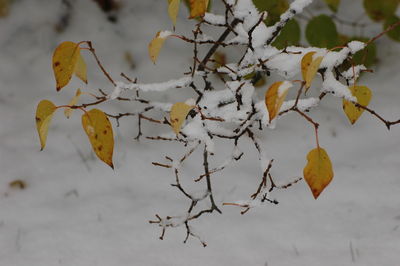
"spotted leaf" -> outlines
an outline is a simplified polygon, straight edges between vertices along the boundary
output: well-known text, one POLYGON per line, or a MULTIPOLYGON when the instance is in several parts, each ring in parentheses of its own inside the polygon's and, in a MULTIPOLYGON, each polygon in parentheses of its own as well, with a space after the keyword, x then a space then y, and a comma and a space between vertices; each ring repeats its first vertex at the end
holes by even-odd
POLYGON ((101 160, 107 164, 112 168, 114 168, 113 163, 113 159, 114 139, 112 126, 108 118, 104 112, 98 109, 92 109, 84 114, 82 117, 82 126, 88 137, 94 151, 100 160, 101 160))
POLYGON ((60 44, 54 51, 52 61, 53 65, 53 71, 55 76, 56 82, 56 87, 57 91, 59 91, 68 84, 71 79, 73 74, 76 73, 79 78, 86 82, 86 66, 83 59, 80 54, 80 49, 77 43, 67 41, 60 44))

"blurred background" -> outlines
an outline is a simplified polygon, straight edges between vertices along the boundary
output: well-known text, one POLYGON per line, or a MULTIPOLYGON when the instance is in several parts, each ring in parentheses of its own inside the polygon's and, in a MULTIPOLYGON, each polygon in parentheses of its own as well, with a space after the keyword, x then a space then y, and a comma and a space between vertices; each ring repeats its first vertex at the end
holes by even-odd
MULTIPOLYGON (((167 12, 168 0, 0 0, 0 265, 83 265, 308 265, 398 265, 400 243, 400 126, 389 131, 375 118, 366 113, 352 127, 343 113, 341 100, 331 97, 309 114, 321 124, 320 141, 330 155, 335 172, 334 180, 316 202, 304 181, 289 189, 272 195, 281 203, 253 209, 242 216, 239 209, 229 206, 222 207, 223 214, 206 215, 193 223, 195 230, 209 246, 205 248, 194 238, 184 245, 185 229, 181 228, 167 230, 165 240, 159 241, 160 228, 147 222, 156 215, 181 215, 189 203, 171 185, 174 177, 172 172, 152 166, 150 162, 163 160, 165 155, 178 156, 185 150, 177 144, 155 142, 144 139, 139 142, 133 139, 137 134, 137 118, 122 119, 120 128, 113 122, 116 137, 115 172, 96 158, 81 127, 79 111, 67 120, 60 111, 54 116, 45 151, 41 152, 34 119, 37 103, 42 99, 48 99, 59 105, 67 104, 78 87, 91 93, 102 87, 107 93, 113 90, 89 53, 82 52, 88 65, 89 84, 85 85, 75 78, 60 92, 56 92, 51 63, 52 51, 63 41, 92 41, 100 60, 116 81, 121 79, 121 72, 144 83, 160 82, 181 77, 191 66, 192 46, 175 39, 168 39, 155 66, 148 57, 147 45, 159 30, 173 30, 167 12)), ((333 47, 354 39, 370 39, 399 17, 398 1, 370 1, 354 0, 330 1, 314 0, 313 4, 286 29, 286 37, 274 44, 279 48, 288 44, 333 47)), ((370 87, 374 94, 370 107, 389 120, 400 119, 399 29, 396 34, 382 36, 366 53, 358 55, 358 63, 364 62, 374 73, 365 73, 358 82, 370 87)), ((281 185, 302 175, 306 154, 314 145, 313 129, 296 115, 289 115, 280 121, 276 129, 258 134, 271 158, 275 159, 273 174, 281 185)), ((247 199, 259 184, 262 173, 251 142, 243 142, 240 147, 245 153, 245 158, 213 178, 217 204, 247 199)), ((200 153, 184 166, 184 181, 192 190, 201 189, 191 180, 201 172, 200 153)), ((270 12, 271 18, 282 13, 291 1, 256 0, 257 7, 270 12)), ((183 0, 176 28, 177 33, 190 34, 195 21, 187 21, 188 11, 183 0)), ((173 91, 167 95, 151 94, 147 97, 163 101, 176 101, 193 97, 191 92, 173 91)), ((110 102, 100 107, 109 112, 128 112, 136 109, 133 103, 110 102)), ((218 154, 211 161, 215 167, 231 152, 231 146, 217 142, 218 154)), ((144 124, 144 134, 151 135, 167 132, 169 128, 144 124)), ((218 51, 229 62, 236 58, 239 48, 218 51)), ((213 0, 210 12, 223 13, 220 0, 213 0)), ((258 88, 261 95, 275 77, 270 77, 258 88)), ((216 38, 222 29, 206 28, 216 38)))

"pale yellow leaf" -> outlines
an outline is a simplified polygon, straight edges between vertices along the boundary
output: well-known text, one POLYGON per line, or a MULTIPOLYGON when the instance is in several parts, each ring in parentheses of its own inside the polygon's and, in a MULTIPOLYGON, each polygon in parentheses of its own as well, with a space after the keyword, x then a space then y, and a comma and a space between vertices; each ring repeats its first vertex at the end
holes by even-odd
POLYGON ((38 105, 36 111, 36 115, 35 117, 37 130, 39 135, 41 146, 41 150, 43 150, 46 144, 46 142, 49 126, 54 113, 55 112, 57 108, 51 101, 47 100, 42 100, 38 105))
POLYGON ((60 90, 69 83, 76 69, 76 65, 80 56, 80 49, 77 43, 67 41, 60 44, 55 50, 53 54, 52 63, 54 73, 56 81, 56 88, 58 92, 60 90))
POLYGON ((112 126, 108 118, 104 112, 98 109, 92 109, 84 114, 82 117, 82 126, 88 137, 94 151, 100 160, 101 160, 107 164, 112 168, 114 168, 113 163, 113 159, 114 139, 112 126))
POLYGON ((303 171, 304 178, 311 190, 316 200, 321 193, 329 184, 333 178, 334 175, 331 162, 329 156, 323 148, 319 147, 310 151, 307 156, 307 164, 303 171))
POLYGON ((281 82, 276 82, 269 87, 265 94, 265 101, 269 114, 269 120, 270 122, 276 117, 279 112, 282 105, 292 85, 290 82, 286 81, 279 81, 281 82))
POLYGON ((168 12, 169 16, 173 23, 174 28, 175 27, 177 19, 178 14, 179 12, 180 0, 168 0, 169 5, 168 8, 168 12))
POLYGON ((306 93, 311 86, 311 84, 315 77, 319 69, 319 67, 323 59, 323 56, 319 56, 315 58, 314 57, 315 52, 308 52, 302 59, 301 64, 302 76, 304 81, 306 82, 305 87, 305 89, 306 93))
MULTIPOLYGON (((364 86, 352 86, 348 89, 353 93, 351 94, 357 98, 357 103, 361 105, 366 107, 369 104, 372 97, 372 93, 370 89, 368 87, 364 86)), ((357 121, 364 111, 364 109, 356 106, 356 105, 349 101, 345 100, 343 100, 343 109, 351 124, 353 124, 357 121)))
POLYGON ((166 39, 169 35, 170 34, 160 34, 165 32, 159 31, 156 35, 155 37, 150 43, 148 47, 149 55, 153 63, 156 64, 157 59, 160 51, 166 39))
POLYGON ((208 7, 209 1, 210 0, 191 0, 189 1, 190 7, 190 17, 188 18, 192 19, 198 17, 203 17, 206 12, 208 7))
MULTIPOLYGON (((76 105, 81 95, 82 94, 80 89, 77 89, 75 96, 72 98, 68 105, 68 106, 72 106, 76 105)), ((71 116, 73 109, 68 107, 64 109, 64 114, 68 119, 71 116)))
POLYGON ((173 105, 170 112, 170 122, 174 132, 178 135, 180 131, 181 127, 185 120, 188 114, 188 113, 195 107, 182 102, 178 102, 173 105))
POLYGON ((87 78, 87 67, 85 62, 81 54, 79 53, 78 59, 75 68, 75 72, 74 70, 75 75, 85 83, 87 84, 88 83, 87 78))

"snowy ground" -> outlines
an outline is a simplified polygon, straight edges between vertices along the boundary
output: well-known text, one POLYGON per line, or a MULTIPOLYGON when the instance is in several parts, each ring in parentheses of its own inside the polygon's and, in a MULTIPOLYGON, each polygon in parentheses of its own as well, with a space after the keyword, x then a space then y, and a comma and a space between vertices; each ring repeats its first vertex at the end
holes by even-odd
MULTIPOLYGON (((316 202, 303 181, 288 190, 273 194, 280 202, 279 206, 266 205, 241 216, 237 207, 222 207, 223 215, 213 214, 196 221, 193 225, 209 246, 203 249, 195 238, 183 245, 184 228, 168 230, 164 241, 159 240, 159 228, 147 222, 158 212, 162 216, 182 213, 187 203, 169 184, 173 181, 173 173, 151 166, 150 161, 161 160, 165 154, 179 154, 183 150, 175 145, 132 140, 136 133, 136 119, 125 119, 118 131, 114 171, 91 155, 89 143, 81 128, 79 114, 67 121, 60 112, 54 117, 45 152, 40 152, 34 121, 34 111, 39 100, 45 98, 60 104, 67 103, 80 83, 75 81, 60 93, 56 93, 51 67, 51 54, 56 45, 64 40, 92 40, 103 63, 115 78, 122 71, 145 82, 163 81, 180 76, 190 61, 189 47, 175 40, 168 41, 157 66, 153 66, 147 56, 147 44, 157 31, 169 27, 165 1, 127 1, 118 24, 111 24, 91 1, 76 0, 71 24, 62 35, 55 32, 54 27, 61 13, 61 2, 52 0, 15 0, 9 18, 0 19, 0 262, 0 266, 39 265, 119 265, 310 265, 400 265, 400 127, 395 127, 389 132, 374 118, 365 113, 355 126, 350 127, 341 109, 341 100, 330 99, 310 114, 321 123, 320 138, 334 163, 335 179, 316 202), (10 189, 8 183, 17 179, 23 180, 28 184, 25 190, 10 189), (126 50, 131 53, 137 68, 131 70, 124 57, 126 50)), ((260 135, 267 150, 275 160, 273 172, 280 183, 301 175, 307 153, 313 146, 312 128, 293 114, 281 120, 276 130, 260 135)), ((374 75, 365 75, 362 81, 374 90, 374 96, 371 107, 390 120, 400 118, 399 63, 400 45, 381 39, 381 61, 374 75)), ((213 179, 217 203, 246 199, 258 184, 261 172, 252 146, 243 144, 246 158, 213 179)), ((108 86, 92 60, 88 56, 90 89, 108 86)), ((186 165, 185 177, 190 181, 200 169, 195 160, 186 165)), ((184 25, 183 13, 177 29, 186 32, 191 25, 184 25)), ((107 110, 121 110, 118 104, 103 106, 107 110)), ((230 149, 220 145, 221 154, 228 153, 230 149)), ((148 128, 153 134, 166 129, 148 128)), ((128 110, 129 105, 123 105, 122 110, 128 110)), ((352 14, 351 8, 342 12, 352 14)))

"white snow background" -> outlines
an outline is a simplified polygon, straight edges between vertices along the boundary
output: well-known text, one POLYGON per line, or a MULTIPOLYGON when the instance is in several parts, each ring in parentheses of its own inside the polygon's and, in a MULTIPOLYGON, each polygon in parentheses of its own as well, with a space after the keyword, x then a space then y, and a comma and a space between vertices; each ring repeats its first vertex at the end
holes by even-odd
MULTIPOLYGON (((60 112, 54 116, 45 151, 40 153, 34 118, 36 105, 42 99, 49 99, 59 105, 68 103, 78 86, 88 90, 111 88, 88 52, 84 53, 89 69, 89 84, 86 88, 77 79, 57 94, 51 66, 51 55, 56 45, 65 40, 76 41, 91 40, 103 64, 116 79, 121 71, 143 83, 160 82, 181 77, 191 63, 191 46, 176 39, 167 40, 155 67, 148 58, 147 45, 158 30, 171 30, 166 1, 156 0, 124 0, 116 24, 111 23, 93 1, 75 0, 70 26, 61 34, 55 32, 54 27, 62 12, 61 0, 15 0, 9 17, 0 19, 0 266, 51 265, 93 266, 156 265, 258 265, 278 266, 289 265, 383 265, 394 266, 400 264, 400 126, 387 130, 383 124, 367 113, 352 127, 343 113, 341 100, 331 97, 309 113, 320 125, 320 141, 331 157, 335 173, 333 181, 316 202, 304 181, 287 190, 272 195, 281 203, 277 206, 269 204, 251 210, 242 216, 239 208, 228 206, 222 207, 223 214, 214 213, 203 217, 192 224, 208 245, 205 249, 192 237, 186 245, 182 243, 185 236, 184 228, 168 229, 164 241, 159 240, 160 228, 147 222, 157 213, 163 216, 183 213, 188 203, 176 189, 170 186, 174 177, 171 171, 152 166, 151 161, 161 161, 166 154, 179 155, 185 151, 177 144, 132 140, 137 133, 136 118, 122 118, 120 128, 116 129, 115 172, 93 156, 89 142, 81 127, 78 110, 68 121, 60 112), (9 188, 9 181, 23 179, 28 186, 23 190, 9 188), (126 50, 132 54, 137 68, 131 69, 124 57, 126 50)), ((271 172, 280 184, 302 175, 308 151, 315 147, 313 128, 296 114, 290 114, 280 120, 275 130, 267 130, 259 135, 270 157, 276 159, 271 172)), ((378 41, 380 63, 374 67, 375 73, 363 75, 361 82, 369 86, 374 94, 370 107, 391 121, 400 118, 400 90, 399 59, 400 45, 383 38, 378 41)), ((245 199, 258 187, 262 173, 252 143, 241 144, 246 157, 224 171, 213 176, 214 194, 218 204, 245 199)), ((343 1, 340 11, 343 17, 351 19, 361 12, 361 1, 343 1)), ((183 179, 188 183, 200 173, 201 165, 195 158, 186 164, 183 179)), ((177 32, 189 32, 192 24, 186 21, 187 12, 182 5, 177 32)), ((131 110, 132 104, 115 103, 101 105, 104 110, 117 112, 131 110)), ((171 95, 153 96, 163 101, 187 99, 192 94, 177 92, 171 95)), ((145 134, 154 135, 171 129, 148 125, 144 129, 145 134)), ((221 143, 216 145, 220 154, 228 155, 232 147, 221 143)), ((210 161, 215 167, 224 158, 218 156, 210 161)), ((372 27, 371 37, 382 29, 372 27)), ((319 4, 313 6, 315 14, 319 12, 319 4)))

